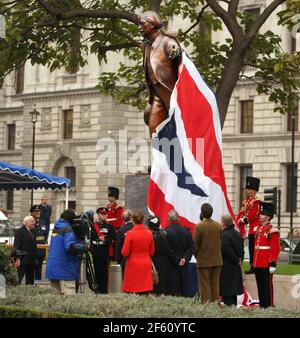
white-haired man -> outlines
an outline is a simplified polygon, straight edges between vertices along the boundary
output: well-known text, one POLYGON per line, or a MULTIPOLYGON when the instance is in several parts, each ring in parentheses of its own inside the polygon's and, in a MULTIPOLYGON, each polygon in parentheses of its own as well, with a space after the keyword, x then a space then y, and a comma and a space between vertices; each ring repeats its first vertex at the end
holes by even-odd
POLYGON ((26 216, 23 221, 23 225, 17 230, 15 236, 14 245, 14 249, 25 253, 21 258, 21 263, 18 269, 19 284, 21 283, 24 276, 25 275, 26 280, 26 284, 34 284, 34 272, 37 261, 37 246, 35 237, 32 231, 35 225, 35 219, 31 216, 26 216))
POLYGON ((190 231, 179 223, 179 214, 174 210, 170 210, 168 214, 168 219, 170 223, 166 229, 167 238, 169 246, 169 263, 168 270, 167 287, 166 294, 174 296, 186 296, 188 287, 187 282, 187 270, 188 264, 193 254, 193 240, 190 231))

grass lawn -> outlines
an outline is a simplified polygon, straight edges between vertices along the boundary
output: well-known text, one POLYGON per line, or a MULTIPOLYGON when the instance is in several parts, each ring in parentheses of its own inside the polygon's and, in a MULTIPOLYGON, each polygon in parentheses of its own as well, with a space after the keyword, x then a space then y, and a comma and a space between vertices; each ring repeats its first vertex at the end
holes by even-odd
MULTIPOLYGON (((300 265, 295 264, 291 264, 279 263, 278 262, 276 270, 274 274, 279 275, 291 275, 300 274, 300 265)), ((244 262, 242 266, 242 271, 244 271, 248 270, 250 266, 249 262, 244 262)))

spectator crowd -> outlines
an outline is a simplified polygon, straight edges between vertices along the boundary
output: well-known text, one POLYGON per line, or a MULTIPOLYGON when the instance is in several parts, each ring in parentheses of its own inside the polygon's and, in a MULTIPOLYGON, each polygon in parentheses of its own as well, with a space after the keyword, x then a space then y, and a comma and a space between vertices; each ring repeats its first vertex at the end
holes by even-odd
POLYGON ((162 229, 159 217, 152 215, 145 219, 141 212, 122 208, 116 202, 119 196, 119 190, 115 187, 109 187, 108 192, 109 204, 96 210, 97 222, 92 211, 79 215, 73 210, 67 208, 55 223, 47 256, 45 248, 37 248, 38 244, 48 244, 51 210, 47 197, 43 195, 40 205, 33 205, 30 209, 30 214, 24 218, 23 224, 16 232, 14 243, 14 251, 20 253, 16 265, 19 284, 25 278, 25 284, 32 284, 42 279, 43 262, 46 260, 45 276, 61 294, 70 295, 75 293, 78 282, 81 262, 84 254, 90 262, 87 278, 92 279, 93 290, 97 293, 108 293, 109 270, 110 262, 114 259, 121 267, 123 292, 141 294, 169 295, 187 297, 198 293, 202 303, 217 302, 230 306, 237 305, 237 296, 244 293, 244 288, 241 267, 244 257, 243 239, 246 235, 246 227, 249 223, 249 235, 253 238, 249 241, 250 267, 249 273, 254 273, 256 277, 260 306, 265 308, 273 305, 273 277, 279 253, 279 231, 269 223, 274 214, 274 205, 257 200, 256 196, 259 186, 259 178, 247 177, 246 187, 247 197, 236 220, 230 215, 223 215, 220 223, 213 219, 213 207, 208 203, 202 204, 199 217, 199 223, 195 225, 193 233, 181 224, 179 213, 175 210, 168 211, 168 225, 162 229), (159 280, 158 284, 153 283, 153 264, 158 272, 159 280), (195 270, 190 268, 194 261, 195 270))

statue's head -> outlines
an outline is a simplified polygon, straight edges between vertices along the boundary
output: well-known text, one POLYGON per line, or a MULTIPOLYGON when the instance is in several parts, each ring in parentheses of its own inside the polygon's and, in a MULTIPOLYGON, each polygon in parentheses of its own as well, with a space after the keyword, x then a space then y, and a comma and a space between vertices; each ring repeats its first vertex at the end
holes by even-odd
POLYGON ((155 30, 159 30, 163 25, 162 21, 158 14, 156 12, 152 11, 146 11, 139 16, 139 23, 143 30, 144 34, 147 34, 149 30, 150 29, 155 30), (151 27, 147 28, 147 23, 151 23, 151 27))

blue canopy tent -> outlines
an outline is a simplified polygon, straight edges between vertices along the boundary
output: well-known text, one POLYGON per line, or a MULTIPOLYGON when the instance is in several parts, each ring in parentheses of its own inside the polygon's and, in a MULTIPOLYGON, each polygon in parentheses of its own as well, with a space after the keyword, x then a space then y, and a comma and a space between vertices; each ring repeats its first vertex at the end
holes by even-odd
POLYGON ((54 190, 66 188, 66 209, 68 205, 68 200, 69 190, 71 183, 70 179, 62 177, 55 176, 38 171, 37 170, 16 165, 2 161, 0 161, 0 190, 17 189, 37 189, 41 188, 54 190))

